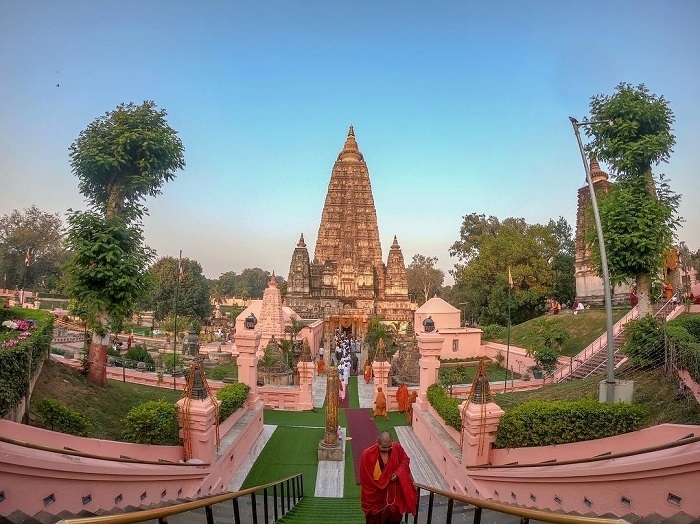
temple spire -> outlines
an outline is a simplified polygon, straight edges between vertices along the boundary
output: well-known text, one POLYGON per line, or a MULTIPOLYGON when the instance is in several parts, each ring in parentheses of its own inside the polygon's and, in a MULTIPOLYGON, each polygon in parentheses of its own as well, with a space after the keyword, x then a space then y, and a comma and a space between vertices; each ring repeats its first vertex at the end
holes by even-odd
POLYGON ((343 149, 338 157, 338 161, 343 162, 363 162, 364 160, 363 156, 359 150, 355 137, 353 125, 351 123, 343 149))
POLYGON ((608 181, 608 174, 601 169, 595 153, 591 152, 589 156, 590 162, 589 169, 591 180, 594 184, 600 181, 608 181))

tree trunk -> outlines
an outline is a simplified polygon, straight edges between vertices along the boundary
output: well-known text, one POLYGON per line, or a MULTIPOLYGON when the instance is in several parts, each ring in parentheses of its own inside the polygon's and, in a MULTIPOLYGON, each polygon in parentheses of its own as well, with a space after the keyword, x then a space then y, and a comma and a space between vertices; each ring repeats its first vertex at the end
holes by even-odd
POLYGON ((106 370, 107 350, 109 342, 109 334, 103 337, 93 331, 88 358, 89 365, 87 378, 92 382, 103 387, 107 386, 106 370))
POLYGON ((651 278, 649 274, 639 274, 636 278, 639 318, 653 314, 653 302, 654 300, 651 296, 651 278))

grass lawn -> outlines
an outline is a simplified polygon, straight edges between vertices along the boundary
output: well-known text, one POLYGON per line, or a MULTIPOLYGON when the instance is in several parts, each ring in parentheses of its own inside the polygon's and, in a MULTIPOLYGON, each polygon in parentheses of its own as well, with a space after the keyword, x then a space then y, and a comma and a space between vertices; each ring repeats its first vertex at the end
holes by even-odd
POLYGON ((48 358, 44 363, 32 395, 30 410, 40 400, 44 398, 58 399, 65 406, 82 414, 89 422, 88 436, 101 439, 119 440, 123 431, 122 420, 131 408, 143 402, 164 398, 175 404, 181 397, 182 392, 109 380, 107 389, 91 383, 82 375, 71 368, 48 358))
MULTIPOLYGON (((606 317, 604 309, 590 309, 576 315, 566 311, 554 316, 550 315, 543 317, 549 320, 558 320, 571 336, 563 343, 562 355, 569 356, 574 356, 590 344, 606 330, 606 317)), ((531 326, 535 319, 511 327, 511 344, 526 348, 533 344, 534 340, 532 335, 531 326)), ((613 322, 618 322, 630 309, 613 309, 613 322)), ((507 329, 503 328, 495 341, 506 344, 507 340, 507 329)))

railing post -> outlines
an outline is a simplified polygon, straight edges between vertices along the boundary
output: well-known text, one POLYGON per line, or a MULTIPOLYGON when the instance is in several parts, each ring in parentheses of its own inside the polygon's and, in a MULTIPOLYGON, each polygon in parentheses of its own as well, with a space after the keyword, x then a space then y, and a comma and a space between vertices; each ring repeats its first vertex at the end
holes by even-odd
POLYGON ((269 519, 268 495, 268 491, 266 487, 263 491, 263 495, 264 499, 263 503, 264 511, 264 520, 265 524, 267 524, 269 519))
POLYGON ((274 521, 276 522, 279 518, 278 514, 277 499, 277 485, 273 485, 273 492, 274 512, 273 510, 274 516, 274 521))
POLYGON ((252 512, 253 524, 257 524, 258 520, 257 515, 256 495, 254 491, 252 494, 251 492, 251 506, 252 512))
POLYGON ((213 506, 209 505, 205 507, 205 514, 206 516, 207 524, 214 524, 213 512, 212 507, 213 506))
POLYGON ((482 513, 483 509, 482 507, 476 507, 474 513, 473 524, 480 524, 481 522, 482 513))

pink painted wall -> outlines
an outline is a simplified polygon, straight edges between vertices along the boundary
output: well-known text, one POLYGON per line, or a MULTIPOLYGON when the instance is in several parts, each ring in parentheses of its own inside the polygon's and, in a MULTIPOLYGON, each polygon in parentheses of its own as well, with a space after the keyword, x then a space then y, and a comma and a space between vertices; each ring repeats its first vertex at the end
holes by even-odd
MULTIPOLYGON (((568 465, 546 465, 530 467, 472 468, 462 462, 459 433, 452 428, 448 428, 429 405, 426 410, 416 405, 413 426, 415 433, 454 492, 462 494, 543 509, 571 512, 603 514, 610 513, 620 517, 632 513, 642 516, 657 513, 667 518, 682 511, 693 516, 700 516, 700 499, 697 495, 697 488, 700 484, 700 442, 667 450, 639 454, 621 458, 568 465)), ((629 452, 672 442, 690 434, 700 435, 700 427, 683 425, 660 425, 637 432, 599 440, 564 445, 504 450, 491 450, 490 465, 520 464, 581 459, 607 453, 629 452)))

